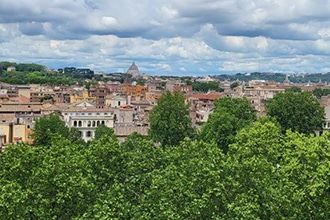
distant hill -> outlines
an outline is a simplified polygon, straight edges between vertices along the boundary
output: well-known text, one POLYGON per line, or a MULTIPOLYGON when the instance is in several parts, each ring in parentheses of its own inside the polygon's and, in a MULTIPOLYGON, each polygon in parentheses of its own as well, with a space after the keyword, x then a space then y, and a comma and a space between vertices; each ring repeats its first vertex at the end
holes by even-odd
POLYGON ((226 81, 224 80, 233 81, 237 80, 241 81, 245 81, 247 82, 251 80, 264 80, 271 81, 282 82, 286 79, 286 75, 288 75, 288 79, 293 83, 304 83, 311 82, 315 83, 320 82, 330 82, 330 72, 326 73, 321 73, 299 74, 288 74, 278 73, 258 72, 254 72, 252 73, 243 73, 231 74, 213 75, 212 77, 217 79, 221 81, 226 81))

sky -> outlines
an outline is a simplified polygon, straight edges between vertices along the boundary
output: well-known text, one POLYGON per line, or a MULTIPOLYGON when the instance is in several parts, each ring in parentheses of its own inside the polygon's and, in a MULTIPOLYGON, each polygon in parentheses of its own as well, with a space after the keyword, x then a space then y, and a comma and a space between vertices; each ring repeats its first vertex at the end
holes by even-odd
POLYGON ((37 63, 55 69, 71 66, 109 73, 116 72, 126 72, 133 61, 139 68, 140 72, 149 75, 211 75, 254 72, 311 73, 323 73, 330 72, 330 0, 188 0, 51 0, 0 0, 0 61, 7 61, 19 63, 37 63))

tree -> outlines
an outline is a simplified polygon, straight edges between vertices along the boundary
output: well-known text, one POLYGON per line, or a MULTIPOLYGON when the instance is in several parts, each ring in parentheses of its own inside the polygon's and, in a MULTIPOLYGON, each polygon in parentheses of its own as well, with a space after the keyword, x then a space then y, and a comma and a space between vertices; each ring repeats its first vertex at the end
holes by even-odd
POLYGON ((280 163, 280 159, 284 152, 280 137, 280 126, 268 119, 261 118, 256 122, 238 132, 235 138, 235 141, 229 148, 225 170, 227 174, 224 182, 227 200, 228 201, 225 219, 269 219, 273 218, 280 219, 288 219, 291 215, 291 204, 288 200, 284 190, 288 186, 285 180, 286 175, 279 173, 278 167, 280 163))
POLYGON ((214 141, 222 149, 225 154, 228 150, 228 146, 234 142, 235 135, 238 131, 246 126, 250 125, 256 118, 255 109, 251 105, 249 101, 245 98, 235 98, 226 97, 219 99, 214 102, 215 108, 213 113, 209 117, 208 121, 203 125, 199 137, 206 142, 210 142, 214 141))
POLYGON ((297 92, 287 91, 289 92, 281 93, 277 94, 273 99, 268 99, 266 103, 266 111, 267 115, 275 118, 282 127, 282 133, 289 129, 303 133, 308 134, 312 133, 316 130, 322 129, 322 124, 324 120, 324 108, 320 104, 318 100, 312 93, 304 92, 297 92))
POLYGON ((223 88, 222 89, 219 85, 219 82, 215 81, 211 81, 209 82, 195 82, 192 84, 194 92, 195 91, 206 92, 211 91, 215 91, 220 92, 224 91, 223 88))
POLYGON ((226 219, 221 217, 225 210, 226 205, 224 197, 226 192, 223 186, 224 177, 222 172, 225 160, 222 152, 215 144, 211 144, 200 141, 185 139, 176 148, 167 148, 163 153, 167 161, 167 165, 159 169, 155 169, 152 173, 151 184, 145 191, 141 204, 137 208, 137 219, 226 219))
POLYGON ((188 105, 185 104, 185 100, 182 94, 178 93, 174 93, 166 92, 158 101, 156 106, 151 110, 149 118, 150 124, 149 135, 155 142, 159 142, 164 148, 168 146, 173 146, 177 145, 186 137, 192 137, 194 133, 194 129, 192 127, 191 120, 189 116, 189 112, 188 105))
POLYGON ((69 128, 65 126, 65 122, 60 119, 58 115, 52 114, 51 115, 42 117, 36 120, 34 128, 32 135, 32 137, 34 140, 34 145, 39 146, 49 146, 51 145, 52 137, 54 134, 58 134, 62 136, 63 137, 68 138, 69 134, 69 128))
POLYGON ((230 88, 233 89, 239 86, 239 83, 238 82, 234 82, 230 84, 230 88))
POLYGON ((285 92, 292 92, 297 93, 298 91, 298 93, 302 92, 302 89, 300 87, 295 86, 285 89, 285 92))
POLYGON ((75 127, 71 127, 69 130, 69 133, 68 138, 71 142, 72 143, 80 144, 85 145, 85 141, 83 140, 81 136, 81 132, 75 127))
POLYGON ((102 136, 107 135, 111 136, 114 135, 114 131, 113 129, 108 127, 103 124, 100 125, 96 128, 95 133, 94 139, 97 140, 101 138, 102 136))
POLYGON ((330 133, 326 132, 321 136, 313 136, 302 134, 301 133, 288 131, 283 139, 285 152, 281 158, 279 171, 280 171, 281 176, 287 179, 287 185, 283 192, 290 200, 290 209, 293 213, 292 216, 295 216, 295 219, 329 219, 330 217, 329 211, 330 207, 330 186, 328 183, 330 176, 330 133))

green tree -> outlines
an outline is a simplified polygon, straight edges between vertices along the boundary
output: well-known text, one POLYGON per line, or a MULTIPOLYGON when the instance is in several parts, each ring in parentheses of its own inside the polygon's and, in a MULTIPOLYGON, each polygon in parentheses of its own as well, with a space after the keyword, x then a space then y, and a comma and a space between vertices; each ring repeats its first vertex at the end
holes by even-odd
POLYGON ((222 92, 223 90, 224 89, 219 86, 219 82, 213 81, 209 82, 196 82, 192 84, 194 92, 195 91, 204 92, 213 91, 222 92))
POLYGON ((230 88, 233 89, 239 86, 239 83, 238 82, 234 82, 230 84, 230 88))
POLYGON ((33 219, 30 213, 29 209, 32 203, 31 198, 33 195, 30 185, 30 179, 39 163, 38 162, 39 158, 34 149, 27 145, 21 144, 19 145, 13 145, 7 146, 3 152, 0 152, 0 219, 33 219))
POLYGON ((47 148, 39 148, 38 155, 40 163, 35 168, 33 174, 30 178, 30 185, 25 186, 33 193, 30 199, 30 206, 29 208, 35 219, 71 219, 78 218, 87 211, 91 204, 95 202, 96 196, 98 191, 96 187, 96 175, 95 175, 88 157, 87 148, 83 145, 71 143, 71 141, 55 133, 51 147, 47 148))
POLYGON ((300 87, 295 86, 285 89, 285 92, 292 92, 297 93, 298 91, 298 93, 302 92, 302 89, 300 87))
POLYGON ((113 136, 114 134, 114 130, 111 128, 110 128, 103 124, 101 124, 96 128, 95 133, 94 139, 97 140, 101 138, 102 136, 106 135, 113 136))
POLYGON ((324 120, 324 108, 320 104, 319 100, 311 93, 305 92, 297 92, 287 91, 289 92, 281 93, 277 94, 273 99, 268 99, 266 103, 266 111, 267 115, 275 118, 281 126, 283 132, 289 129, 303 133, 308 134, 312 133, 316 130, 322 129, 322 124, 324 120))
POLYGON ((76 128, 75 127, 71 127, 69 130, 68 138, 71 142, 72 143, 80 144, 85 145, 85 143, 81 136, 81 132, 76 128))
POLYGON ((289 219, 291 208, 290 198, 285 194, 284 190, 287 186, 287 181, 285 181, 285 175, 280 174, 278 169, 281 157, 285 151, 284 151, 280 137, 280 126, 268 119, 261 118, 250 126, 244 128, 238 132, 234 142, 229 148, 225 170, 226 175, 225 186, 227 206, 226 214, 224 219, 289 219))
POLYGON ((255 109, 251 105, 249 101, 245 98, 235 98, 226 97, 219 99, 214 102, 215 108, 213 113, 209 117, 208 121, 203 124, 201 131, 199 135, 201 139, 207 142, 215 142, 223 151, 225 154, 228 150, 228 146, 234 142, 235 135, 238 131, 246 126, 250 125, 256 118, 255 109))
POLYGON ((287 178, 287 183, 286 188, 283 189, 283 192, 290 201, 290 209, 295 219, 329 219, 330 217, 329 211, 330 207, 330 187, 328 183, 330 176, 330 133, 326 132, 324 135, 316 137, 294 132, 288 131, 283 139, 283 145, 285 152, 282 156, 279 163, 280 167, 279 171, 281 176, 287 178))
POLYGON ((176 148, 167 148, 163 153, 167 163, 161 169, 155 169, 152 173, 151 185, 146 189, 141 203, 138 208, 137 215, 137 219, 221 219, 221 215, 225 212, 225 195, 223 169, 225 160, 222 151, 214 144, 209 144, 201 141, 185 139, 176 148))
POLYGON ((59 116, 54 114, 50 114, 52 115, 42 117, 37 119, 33 130, 32 137, 34 140, 34 145, 39 146, 49 146, 51 145, 52 137, 54 134, 58 134, 65 138, 68 138, 69 134, 69 128, 65 126, 65 122, 61 120, 59 116))
POLYGON ((321 98, 323 96, 329 95, 330 93, 330 89, 315 88, 313 91, 313 93, 317 98, 321 98))
POLYGON ((159 142, 164 148, 168 146, 173 146, 177 145, 186 137, 192 137, 194 133, 194 129, 192 127, 191 120, 189 116, 189 112, 188 105, 185 104, 185 100, 182 94, 178 93, 174 93, 166 92, 158 101, 156 106, 151 110, 149 118, 150 124, 149 135, 155 142, 159 142))

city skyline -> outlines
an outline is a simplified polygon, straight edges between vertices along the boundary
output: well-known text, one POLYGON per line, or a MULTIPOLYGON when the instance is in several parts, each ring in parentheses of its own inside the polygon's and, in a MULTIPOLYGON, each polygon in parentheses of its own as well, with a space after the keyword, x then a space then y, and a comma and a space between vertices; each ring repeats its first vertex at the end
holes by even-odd
POLYGON ((256 71, 267 72, 300 73, 330 72, 330 15, 328 11, 330 0, 315 1, 307 0, 293 0, 289 2, 282 0, 253 1, 241 0, 224 0, 220 1, 206 0, 180 1, 167 0, 151 1, 143 0, 138 2, 130 0, 112 1, 101 0, 95 1, 88 0, 66 1, 62 0, 51 2, 36 0, 27 1, 20 0, 14 1, 0 0, 0 60, 21 63, 38 63, 54 69, 70 66, 108 72, 125 72, 134 60, 141 73, 153 75, 206 75, 256 71))

